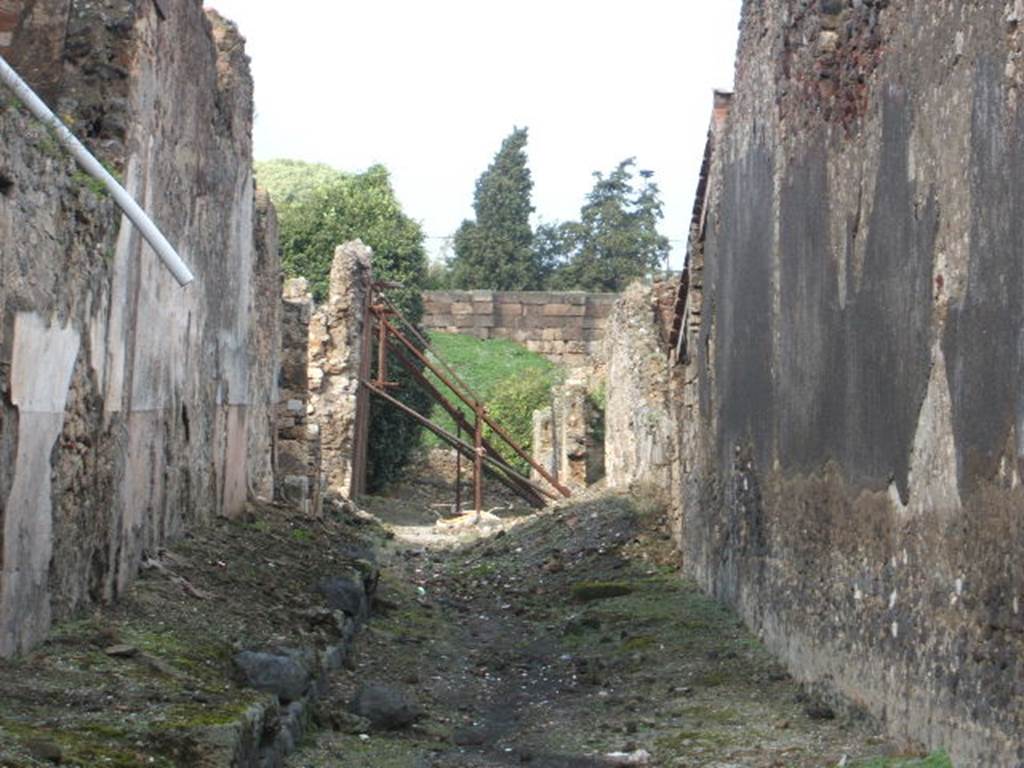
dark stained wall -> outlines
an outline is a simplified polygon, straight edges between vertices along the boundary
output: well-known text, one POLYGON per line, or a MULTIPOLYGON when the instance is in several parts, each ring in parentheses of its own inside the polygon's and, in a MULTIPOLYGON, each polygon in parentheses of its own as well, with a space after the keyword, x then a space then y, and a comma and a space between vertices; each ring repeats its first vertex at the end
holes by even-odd
POLYGON ((884 719, 893 736, 914 747, 949 749, 957 766, 1024 766, 1024 427, 1021 377, 1024 348, 1024 68, 1024 23, 999 3, 963 5, 911 0, 870 3, 745 2, 732 113, 712 160, 706 242, 701 246, 704 312, 674 386, 680 413, 676 513, 687 568, 709 591, 734 605, 798 677, 884 719))

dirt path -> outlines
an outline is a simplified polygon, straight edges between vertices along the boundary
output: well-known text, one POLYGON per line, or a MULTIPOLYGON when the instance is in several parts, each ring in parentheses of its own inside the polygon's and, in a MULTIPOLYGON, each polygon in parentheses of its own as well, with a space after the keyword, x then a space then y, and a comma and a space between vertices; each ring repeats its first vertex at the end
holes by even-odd
POLYGON ((338 729, 289 759, 290 767, 365 766, 374 768, 530 766, 547 768, 612 765, 809 767, 891 765, 879 757, 890 752, 870 721, 837 717, 829 707, 806 696, 734 617, 682 580, 658 509, 620 497, 605 496, 529 517, 490 522, 481 535, 474 526, 434 526, 429 512, 418 519, 408 503, 376 501, 370 507, 395 534, 383 555, 377 614, 359 644, 354 668, 336 679, 327 708, 342 712, 359 684, 370 679, 402 687, 417 699, 425 715, 412 728, 392 733, 359 733, 366 725, 340 719, 338 729))

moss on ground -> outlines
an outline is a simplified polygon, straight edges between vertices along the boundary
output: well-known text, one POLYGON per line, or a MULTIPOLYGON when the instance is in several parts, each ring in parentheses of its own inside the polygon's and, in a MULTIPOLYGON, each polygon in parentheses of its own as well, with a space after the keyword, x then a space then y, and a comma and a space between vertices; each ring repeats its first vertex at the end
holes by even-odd
POLYGON ((365 552, 379 540, 381 530, 349 517, 315 522, 290 510, 269 506, 251 509, 248 521, 219 521, 163 555, 162 567, 145 571, 120 604, 57 627, 46 644, 18 661, 0 661, 0 679, 5 680, 5 695, 0 698, 0 766, 40 766, 29 748, 34 740, 59 746, 64 764, 84 766, 193 766, 223 747, 224 738, 255 706, 270 703, 269 696, 239 687, 231 659, 236 650, 271 646, 320 647, 339 642, 338 626, 315 618, 323 615, 323 598, 314 587, 323 579, 358 569, 358 558, 339 555, 343 547, 365 552), (109 655, 110 646, 125 646, 109 655))
POLYGON ((73 729, 21 723, 0 718, 0 764, 6 766, 31 766, 53 764, 54 758, 47 759, 40 754, 40 745, 59 748, 61 764, 117 768, 137 768, 143 764, 157 768, 174 768, 175 762, 163 756, 146 754, 138 745, 145 736, 144 732, 103 722, 86 722, 73 729), (5 744, 14 746, 8 752, 5 744))
POLYGON ((376 768, 409 768, 417 763, 417 758, 435 748, 436 744, 403 737, 371 735, 368 739, 362 739, 358 736, 337 736, 332 740, 331 751, 338 765, 364 766, 376 768))
POLYGON ((571 590, 573 598, 579 602, 589 602, 626 596, 633 592, 633 586, 620 582, 583 581, 573 585, 571 590))

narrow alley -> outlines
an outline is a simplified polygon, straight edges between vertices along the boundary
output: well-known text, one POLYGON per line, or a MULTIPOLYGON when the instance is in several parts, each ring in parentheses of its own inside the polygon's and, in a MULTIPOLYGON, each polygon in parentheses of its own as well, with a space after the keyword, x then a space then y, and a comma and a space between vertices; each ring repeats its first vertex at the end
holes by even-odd
POLYGON ((433 515, 401 501, 375 500, 371 508, 394 534, 383 549, 376 615, 357 644, 354 666, 332 688, 327 718, 337 729, 288 761, 298 768, 362 765, 384 768, 469 767, 524 765, 558 768, 614 765, 811 767, 868 764, 860 761, 890 752, 874 726, 806 695, 733 616, 681 578, 662 512, 654 501, 609 495, 567 504, 541 514, 500 519, 488 515, 482 528, 468 521, 433 524, 433 515), (407 693, 420 717, 408 729, 384 732, 345 712, 361 687, 374 682, 407 693))

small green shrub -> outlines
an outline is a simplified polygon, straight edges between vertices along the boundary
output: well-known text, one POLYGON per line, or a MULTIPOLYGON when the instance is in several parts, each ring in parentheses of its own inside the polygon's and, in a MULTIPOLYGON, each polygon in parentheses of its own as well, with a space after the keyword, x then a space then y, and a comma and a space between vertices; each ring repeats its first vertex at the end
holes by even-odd
MULTIPOLYGON (((512 437, 521 446, 530 451, 532 439, 532 415, 534 411, 544 406, 550 399, 552 379, 547 373, 534 368, 525 370, 521 375, 504 380, 497 385, 490 399, 488 410, 494 418, 512 437)), ((523 471, 527 470, 528 464, 516 456, 515 452, 502 441, 497 440, 492 430, 487 429, 486 433, 489 438, 493 438, 496 446, 506 460, 523 471)))

